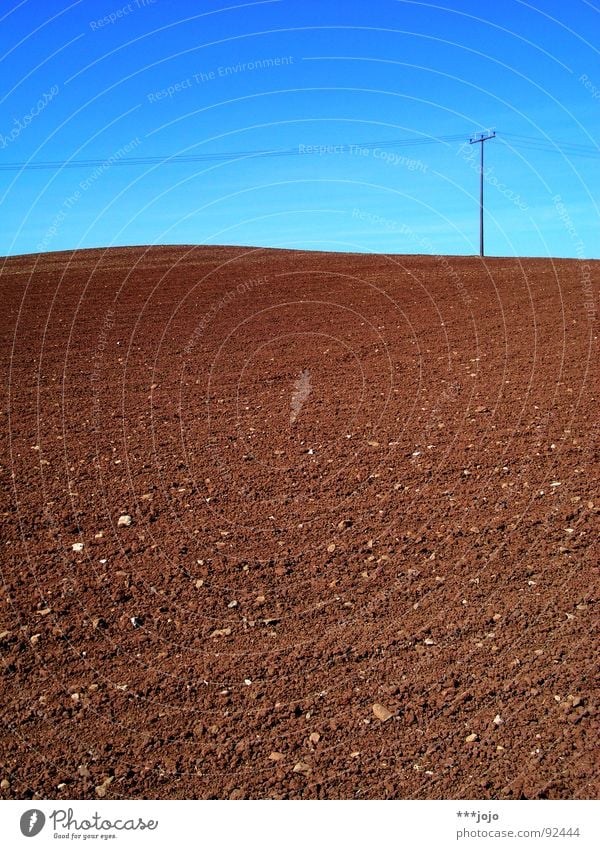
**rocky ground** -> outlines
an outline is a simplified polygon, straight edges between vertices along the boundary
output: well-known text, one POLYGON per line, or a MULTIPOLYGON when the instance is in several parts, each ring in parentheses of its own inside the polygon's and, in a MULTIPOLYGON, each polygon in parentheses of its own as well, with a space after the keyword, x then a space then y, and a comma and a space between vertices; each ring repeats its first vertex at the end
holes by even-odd
MULTIPOLYGON (((598 531, 598 336, 582 263, 563 260, 351 255, 209 247, 155 247, 62 253, 2 259, 2 351, 6 380, 2 408, 2 598, 0 608, 1 697, 0 788, 5 798, 591 798, 598 794, 597 632, 599 560, 598 531)), ((593 285, 600 279, 600 262, 590 263, 593 285)))

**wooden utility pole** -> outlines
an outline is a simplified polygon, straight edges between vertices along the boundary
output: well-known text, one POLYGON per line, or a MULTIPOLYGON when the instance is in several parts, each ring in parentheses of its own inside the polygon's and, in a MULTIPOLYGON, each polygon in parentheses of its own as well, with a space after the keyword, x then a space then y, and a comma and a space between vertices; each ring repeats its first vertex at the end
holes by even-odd
POLYGON ((489 134, 481 133, 471 138, 469 142, 471 144, 479 143, 481 145, 480 152, 480 250, 479 254, 482 258, 484 255, 484 171, 484 142, 493 138, 497 135, 494 130, 489 134))

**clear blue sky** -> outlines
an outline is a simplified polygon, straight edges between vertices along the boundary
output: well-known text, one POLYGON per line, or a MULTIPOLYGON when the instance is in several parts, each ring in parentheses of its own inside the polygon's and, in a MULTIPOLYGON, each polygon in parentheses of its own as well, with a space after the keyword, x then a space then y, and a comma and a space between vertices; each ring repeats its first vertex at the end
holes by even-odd
POLYGON ((493 127, 499 135, 485 144, 487 254, 599 257, 600 16, 586 0, 482 3, 471 0, 440 0, 440 4, 387 0, 291 0, 238 4, 233 0, 153 0, 58 0, 14 2, 1 1, 0 165, 29 162, 24 170, 0 170, 0 254, 129 244, 205 243, 408 253, 470 254, 478 251, 478 165, 479 145, 460 149, 471 133, 493 127), (155 164, 114 164, 129 159, 280 149, 296 150, 296 155, 155 164), (351 144, 452 136, 452 140, 404 147, 349 148, 351 144), (83 168, 32 169, 33 163, 90 160, 83 168), (310 146, 343 146, 338 152, 302 153, 310 146))

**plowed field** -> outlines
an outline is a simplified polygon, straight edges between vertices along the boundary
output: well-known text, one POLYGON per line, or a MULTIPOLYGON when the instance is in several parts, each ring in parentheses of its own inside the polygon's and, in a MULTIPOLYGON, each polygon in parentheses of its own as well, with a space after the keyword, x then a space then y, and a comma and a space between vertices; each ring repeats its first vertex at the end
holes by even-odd
MULTIPOLYGON (((599 561, 598 528, 598 330, 584 265, 574 260, 354 255, 211 247, 152 247, 25 256, 2 260, 2 486, 1 715, 0 772, 4 798, 591 798, 598 794, 597 634, 599 561)), ((600 262, 587 266, 597 288, 600 262)))

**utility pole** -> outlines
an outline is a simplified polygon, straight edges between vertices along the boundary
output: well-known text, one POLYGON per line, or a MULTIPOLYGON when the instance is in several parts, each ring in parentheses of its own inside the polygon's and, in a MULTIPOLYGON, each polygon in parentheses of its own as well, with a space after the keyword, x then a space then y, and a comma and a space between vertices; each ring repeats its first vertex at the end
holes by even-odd
POLYGON ((480 249, 479 256, 484 257, 484 181, 483 177, 484 173, 484 142, 493 138, 496 136, 495 131, 491 131, 490 134, 481 133, 471 137, 469 144, 479 143, 481 145, 480 152, 480 249))

